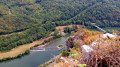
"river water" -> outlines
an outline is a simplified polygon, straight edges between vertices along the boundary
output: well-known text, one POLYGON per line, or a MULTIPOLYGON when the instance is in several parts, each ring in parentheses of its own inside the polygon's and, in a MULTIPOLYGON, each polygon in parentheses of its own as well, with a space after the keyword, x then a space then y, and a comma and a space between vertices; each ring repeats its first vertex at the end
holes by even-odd
POLYGON ((35 52, 32 51, 29 55, 23 56, 25 57, 20 58, 5 62, 0 63, 0 67, 35 67, 39 66, 39 65, 44 63, 45 62, 49 60, 55 56, 61 53, 63 49, 61 50, 57 50, 57 46, 61 44, 64 44, 65 46, 65 42, 68 37, 63 37, 59 40, 54 42, 49 44, 50 45, 45 46, 46 51, 33 51, 35 52))

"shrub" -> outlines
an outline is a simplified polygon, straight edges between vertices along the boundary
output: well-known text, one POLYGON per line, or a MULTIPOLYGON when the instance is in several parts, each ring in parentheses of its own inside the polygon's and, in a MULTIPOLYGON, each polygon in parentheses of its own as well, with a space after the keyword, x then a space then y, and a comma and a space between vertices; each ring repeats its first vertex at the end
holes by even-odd
POLYGON ((61 56, 65 57, 69 55, 69 53, 65 50, 63 50, 61 56))

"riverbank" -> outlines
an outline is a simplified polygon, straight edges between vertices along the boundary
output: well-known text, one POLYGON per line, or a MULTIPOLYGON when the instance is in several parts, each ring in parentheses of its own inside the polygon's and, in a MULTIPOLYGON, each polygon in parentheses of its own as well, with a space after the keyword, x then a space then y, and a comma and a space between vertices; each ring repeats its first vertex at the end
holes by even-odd
POLYGON ((2 56, 0 58, 2 57, 2 59, 0 59, 0 62, 9 61, 9 60, 13 60, 13 59, 19 58, 30 53, 30 49, 34 49, 35 47, 44 47, 47 46, 47 45, 56 41, 60 40, 62 37, 59 37, 54 39, 54 37, 51 36, 43 39, 41 39, 33 42, 34 43, 26 44, 26 45, 23 45, 13 49, 13 50, 9 51, 10 52, 0 53, 0 56, 2 56), (45 41, 48 41, 48 42, 45 42, 45 41), (22 48, 24 48, 23 50, 22 48), (3 56, 2 54, 4 54, 3 56), (51 40, 49 41, 49 40, 51 40), (18 53, 18 52, 20 52, 18 53), (51 39, 52 39, 52 40, 51 39), (36 44, 37 44, 37 45, 36 44), (38 44, 39 44, 39 45, 38 44), (19 50, 19 51, 18 51, 19 50), (8 54, 8 55, 7 55, 8 54))
POLYGON ((0 58, 0 62, 9 61, 15 59, 20 58, 31 53, 29 52, 31 51, 27 50, 25 52, 14 57, 9 57, 1 59, 0 58))
POLYGON ((44 40, 43 44, 42 42, 41 44, 37 44, 30 48, 31 50, 35 48, 39 48, 37 47, 43 48, 48 45, 52 43, 61 39, 62 37, 54 39, 51 38, 54 38, 52 37, 47 40, 44 40), (52 39, 51 41, 50 42, 49 39, 52 39), (45 42, 45 41, 49 41, 48 42, 45 42))
MULTIPOLYGON (((0 67, 38 67, 39 65, 44 63, 48 61, 52 58, 58 55, 62 52, 63 49, 64 51, 64 47, 62 50, 58 50, 56 46, 58 46, 60 44, 65 44, 63 45, 67 44, 65 42, 68 37, 61 37, 61 38, 56 41, 56 40, 53 42, 49 44, 42 48, 45 48, 45 51, 31 51, 29 55, 21 56, 23 57, 15 59, 8 61, 7 61, 0 63, 0 67)), ((39 50, 39 47, 37 47, 36 50, 39 50)), ((31 49, 34 50, 36 49, 31 49)))
POLYGON ((42 64, 39 66, 37 67, 44 67, 48 66, 48 67, 59 61, 60 56, 61 58, 61 52, 60 54, 52 58, 48 61, 43 64, 42 64))
POLYGON ((4 59, 5 58, 11 57, 15 57, 19 55, 20 54, 24 54, 26 50, 28 50, 32 47, 33 47, 37 44, 42 44, 44 41, 49 39, 50 38, 52 37, 46 37, 48 38, 41 39, 33 42, 29 44, 22 45, 9 51, 9 52, 0 53, 0 60, 4 59))

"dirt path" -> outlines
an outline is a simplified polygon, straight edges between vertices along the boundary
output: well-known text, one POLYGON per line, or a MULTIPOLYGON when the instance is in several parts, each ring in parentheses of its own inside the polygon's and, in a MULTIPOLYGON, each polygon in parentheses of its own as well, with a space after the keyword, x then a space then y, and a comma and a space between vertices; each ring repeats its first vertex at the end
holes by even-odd
POLYGON ((18 46, 20 47, 15 48, 8 52, 2 53, 0 53, 0 59, 6 58, 9 57, 14 57, 18 55, 19 54, 25 53, 24 52, 32 47, 37 44, 43 44, 41 43, 45 42, 43 41, 48 39, 52 37, 48 37, 46 38, 35 41, 32 43, 24 45, 18 46))

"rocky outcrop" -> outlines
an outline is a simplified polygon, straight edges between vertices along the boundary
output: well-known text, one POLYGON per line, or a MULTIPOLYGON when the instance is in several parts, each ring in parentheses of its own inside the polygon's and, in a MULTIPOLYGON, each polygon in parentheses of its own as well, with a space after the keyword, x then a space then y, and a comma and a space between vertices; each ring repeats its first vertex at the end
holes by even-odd
POLYGON ((71 51, 69 49, 74 47, 76 42, 79 41, 79 47, 80 47, 85 44, 84 43, 83 40, 82 42, 84 35, 81 33, 76 36, 70 36, 66 41, 66 51, 71 51))
POLYGON ((69 37, 66 41, 66 51, 71 51, 69 49, 74 47, 74 42, 75 38, 76 37, 73 36, 69 37))

